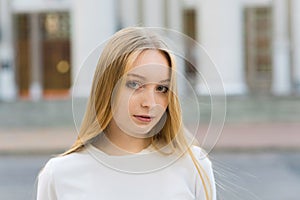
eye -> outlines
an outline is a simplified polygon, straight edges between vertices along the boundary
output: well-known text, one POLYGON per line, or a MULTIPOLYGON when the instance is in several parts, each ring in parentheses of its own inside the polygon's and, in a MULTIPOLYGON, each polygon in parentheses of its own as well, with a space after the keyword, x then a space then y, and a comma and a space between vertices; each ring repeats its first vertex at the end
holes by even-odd
POLYGON ((166 86, 161 85, 157 87, 156 90, 161 93, 167 93, 169 89, 167 86, 166 86))
POLYGON ((127 81, 126 84, 127 87, 133 89, 137 89, 143 86, 142 85, 140 82, 136 81, 127 81))

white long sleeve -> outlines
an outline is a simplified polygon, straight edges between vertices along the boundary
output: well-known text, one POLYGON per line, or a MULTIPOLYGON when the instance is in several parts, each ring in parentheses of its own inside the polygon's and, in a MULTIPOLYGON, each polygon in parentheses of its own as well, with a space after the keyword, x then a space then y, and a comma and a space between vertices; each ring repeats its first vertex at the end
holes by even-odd
MULTIPOLYGON (((41 172, 39 176, 37 194, 37 200, 97 200, 101 199, 108 200, 141 200, 139 199, 148 200, 183 200, 206 200, 201 180, 195 167, 190 157, 185 155, 172 164, 159 170, 153 172, 136 174, 121 172, 106 166, 97 160, 97 157, 104 156, 109 156, 91 145, 86 147, 83 151, 60 157, 52 158, 41 172)), ((210 179, 213 191, 214 200, 216 200, 214 180, 213 172, 211 167, 211 163, 208 158, 200 158, 201 148, 197 147, 191 147, 194 153, 210 179)))
MULTIPOLYGON (((216 188, 214 175, 211 161, 207 158, 206 154, 198 147, 194 147, 193 150, 194 153, 198 162, 199 162, 205 171, 206 174, 209 179, 210 185, 207 185, 209 193, 211 190, 212 194, 212 200, 216 200, 216 188)), ((196 198, 198 200, 202 200, 206 198, 203 195, 205 194, 204 191, 203 185, 200 177, 198 173, 196 175, 196 186, 195 184, 196 198)))
POLYGON ((55 185, 53 177, 51 162, 50 160, 45 167, 42 170, 39 175, 38 180, 37 196, 37 200, 57 200, 55 190, 55 185))

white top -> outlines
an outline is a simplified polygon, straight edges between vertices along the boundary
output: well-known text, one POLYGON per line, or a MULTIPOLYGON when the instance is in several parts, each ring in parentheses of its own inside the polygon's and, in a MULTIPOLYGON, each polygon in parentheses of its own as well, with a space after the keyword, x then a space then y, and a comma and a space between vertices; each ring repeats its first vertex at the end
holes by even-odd
MULTIPOLYGON (((190 200, 194 199, 201 200, 206 200, 202 182, 192 160, 188 154, 177 159, 165 159, 171 157, 169 156, 153 153, 153 148, 148 148, 136 154, 117 156, 108 155, 92 145, 87 145, 82 151, 63 156, 50 159, 42 171, 39 176, 37 196, 37 200, 106 200, 142 200, 190 200), (154 157, 146 157, 152 153, 154 157), (159 157, 164 159, 156 159, 159 157)), ((200 164, 206 172, 211 182, 213 194, 213 200, 216 200, 216 190, 214 177, 210 160, 204 155, 200 147, 192 146, 191 148, 200 164)))

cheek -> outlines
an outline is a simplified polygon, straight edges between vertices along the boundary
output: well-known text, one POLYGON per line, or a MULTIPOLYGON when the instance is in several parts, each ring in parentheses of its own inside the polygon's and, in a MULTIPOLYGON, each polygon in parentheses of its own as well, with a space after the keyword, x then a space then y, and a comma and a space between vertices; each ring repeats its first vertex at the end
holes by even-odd
POLYGON ((159 97, 157 103, 158 104, 165 110, 167 109, 168 105, 168 97, 166 96, 161 96, 163 97, 159 97))
POLYGON ((130 106, 130 95, 127 93, 123 91, 122 91, 117 99, 115 99, 115 104, 113 104, 115 112, 114 113, 115 115, 120 116, 128 115, 128 113, 130 109, 129 104, 130 106))
POLYGON ((139 103, 139 99, 137 95, 132 94, 129 96, 128 97, 126 101, 127 102, 126 105, 123 105, 127 107, 125 108, 128 108, 129 112, 131 113, 136 109, 138 108, 140 101, 139 103))

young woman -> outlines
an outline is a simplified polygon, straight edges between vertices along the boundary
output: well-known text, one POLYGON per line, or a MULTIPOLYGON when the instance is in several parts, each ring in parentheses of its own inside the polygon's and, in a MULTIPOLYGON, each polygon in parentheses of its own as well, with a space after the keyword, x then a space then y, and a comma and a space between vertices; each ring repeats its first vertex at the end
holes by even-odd
POLYGON ((53 158, 49 161, 39 175, 37 196, 37 200, 68 200, 83 199, 94 200, 103 199, 108 200, 131 199, 180 200, 184 199, 215 200, 216 194, 215 183, 211 163, 199 147, 189 142, 184 131, 180 107, 176 93, 176 68, 173 56, 159 36, 149 29, 134 27, 120 30, 107 43, 99 59, 94 76, 93 83, 85 115, 83 119, 78 137, 73 146, 61 156, 53 158))

